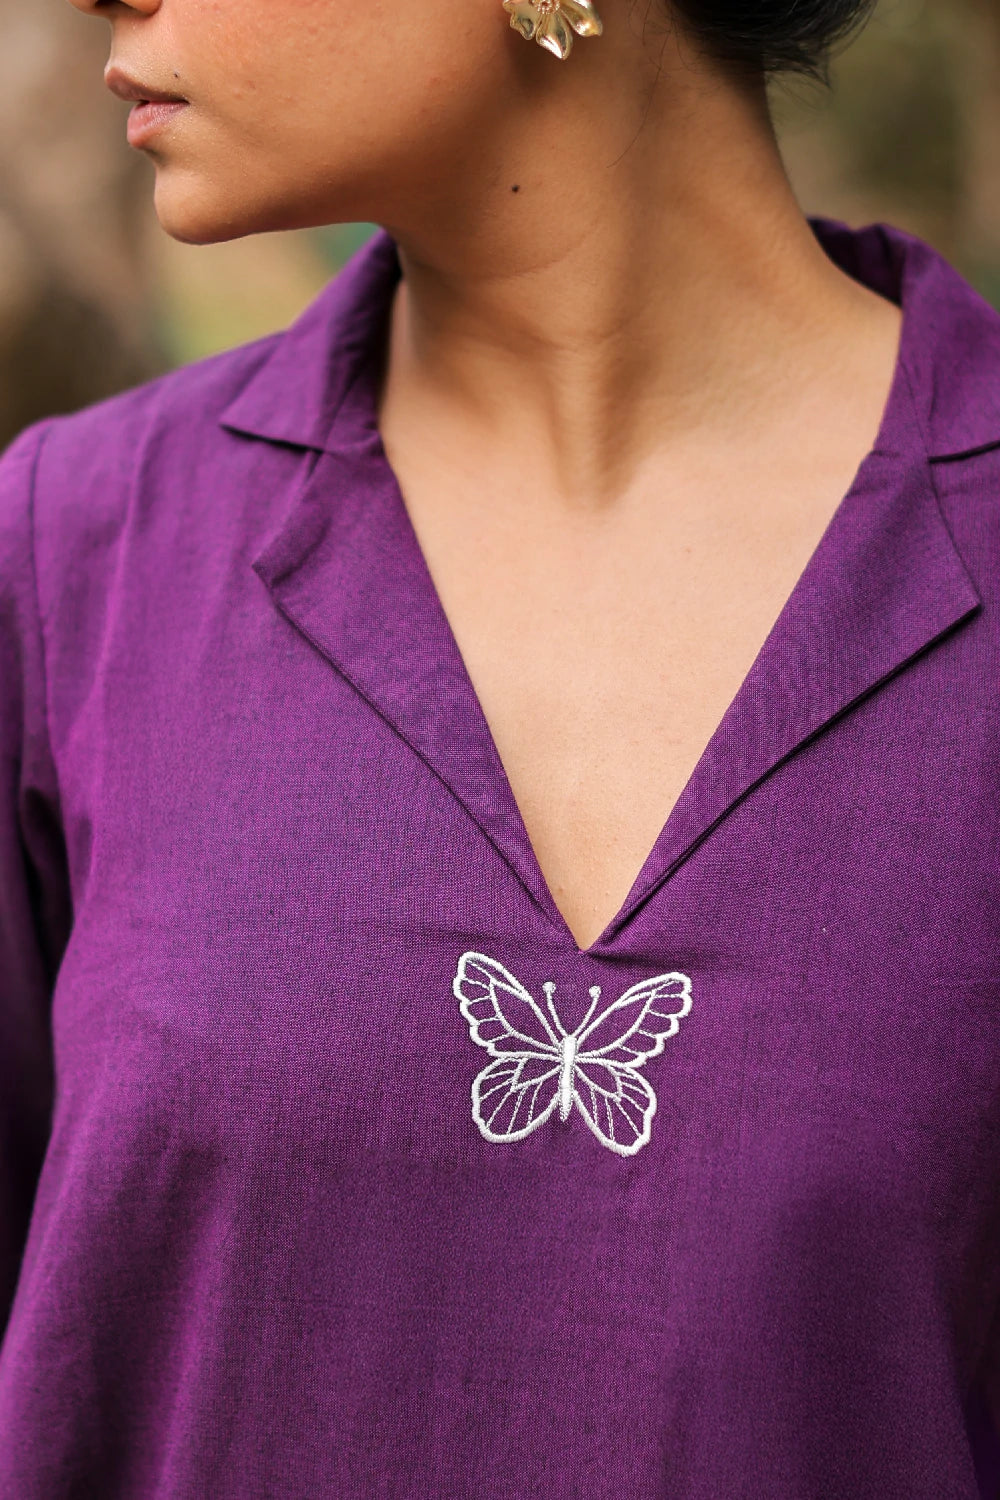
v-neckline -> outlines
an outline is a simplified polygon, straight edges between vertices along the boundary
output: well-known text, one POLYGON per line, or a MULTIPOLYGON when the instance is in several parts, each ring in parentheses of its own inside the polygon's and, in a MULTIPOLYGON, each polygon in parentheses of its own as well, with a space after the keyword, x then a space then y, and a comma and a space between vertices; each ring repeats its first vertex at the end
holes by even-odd
MULTIPOLYGON (((581 947, 542 870, 528 828, 481 701, 418 536, 401 487, 379 434, 380 457, 391 477, 390 491, 396 510, 396 520, 420 578, 421 588, 433 601, 452 672, 461 677, 463 690, 473 705, 480 733, 485 736, 511 819, 516 820, 519 841, 531 866, 531 889, 580 957, 591 957, 604 950, 634 912, 694 850, 695 839, 673 834, 679 825, 692 827, 698 820, 698 803, 723 740, 740 715, 742 697, 753 690, 753 682, 768 675, 769 657, 780 649, 780 637, 788 632, 787 616, 794 613, 800 595, 809 590, 828 553, 838 545, 833 534, 843 526, 843 512, 870 492, 869 484, 877 480, 883 456, 878 445, 865 457, 848 491, 841 499, 775 619, 756 656, 709 737, 634 876, 623 901, 592 942, 581 947)), ((732 806, 729 802, 702 832, 704 838, 732 806)))
POLYGON ((798 578, 750 668, 709 738, 616 912, 591 943, 581 948, 549 887, 384 446, 376 419, 392 291, 399 274, 398 261, 374 268, 367 319, 354 308, 350 375, 342 387, 328 446, 317 458, 279 526, 251 563, 286 614, 410 746, 464 807, 534 901, 579 956, 597 956, 736 804, 787 757, 977 605, 980 600, 940 515, 905 361, 906 325, 879 435, 798 578))

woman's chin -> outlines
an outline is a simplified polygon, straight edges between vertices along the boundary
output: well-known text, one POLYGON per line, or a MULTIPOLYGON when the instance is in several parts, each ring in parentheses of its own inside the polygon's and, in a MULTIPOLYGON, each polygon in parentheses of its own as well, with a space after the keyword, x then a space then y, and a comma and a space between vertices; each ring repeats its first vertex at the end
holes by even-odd
POLYGON ((229 198, 204 180, 166 168, 158 168, 154 200, 154 208, 161 227, 171 238, 184 243, 199 245, 218 243, 282 227, 281 216, 259 202, 244 202, 229 198))

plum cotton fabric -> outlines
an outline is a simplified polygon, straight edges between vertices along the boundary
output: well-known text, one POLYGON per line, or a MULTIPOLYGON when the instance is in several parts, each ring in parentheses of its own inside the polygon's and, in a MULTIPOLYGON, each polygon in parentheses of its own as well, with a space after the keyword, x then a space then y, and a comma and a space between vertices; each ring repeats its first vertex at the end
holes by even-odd
POLYGON ((376 429, 376 398, 397 251, 380 232, 290 330, 25 433, 0 464, 0 1281, 12 1302, 0 1359, 0 1494, 7 1500, 427 1500, 968 1500, 1000 1494, 995 1418, 1000 1398, 1000 320, 934 252, 898 231, 815 222, 827 254, 905 309, 901 357, 880 434, 673 811, 622 909, 592 948, 580 952, 546 889, 491 738, 430 580, 376 429), (451 987, 461 955, 474 949, 502 964, 541 1002, 546 981, 575 1026, 594 984, 608 997, 669 970, 691 977, 690 1013, 642 1071, 659 1101, 648 1143, 628 1157, 606 1149, 576 1108, 515 1141, 489 1141, 473 1121, 471 1085, 485 1063, 451 987))

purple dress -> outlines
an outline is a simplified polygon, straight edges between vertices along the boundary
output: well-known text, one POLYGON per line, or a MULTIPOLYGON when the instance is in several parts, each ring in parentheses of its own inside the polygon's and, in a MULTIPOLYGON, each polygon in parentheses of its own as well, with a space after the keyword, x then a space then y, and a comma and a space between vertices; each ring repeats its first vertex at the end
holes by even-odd
POLYGON ((376 400, 397 251, 381 232, 288 331, 24 433, 0 464, 0 1195, 0 1495, 5 1500, 967 1500, 1000 1495, 996 1432, 1000 1395, 1000 320, 930 248, 896 230, 814 224, 829 256, 904 308, 903 348, 881 431, 616 915, 597 942, 580 951, 546 886, 379 440, 376 400))

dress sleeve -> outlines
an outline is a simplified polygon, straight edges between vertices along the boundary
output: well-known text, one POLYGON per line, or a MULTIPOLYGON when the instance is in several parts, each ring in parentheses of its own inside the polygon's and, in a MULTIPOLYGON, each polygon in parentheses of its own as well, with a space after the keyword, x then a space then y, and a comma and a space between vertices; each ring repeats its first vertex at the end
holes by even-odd
POLYGON ((23 434, 0 459, 0 1336, 5 1328, 22 1258, 36 1187, 48 1138, 53 1097, 50 1003, 55 977, 69 935, 71 907, 56 776, 47 728, 45 662, 37 596, 33 541, 34 473, 48 427, 41 423, 23 434))

